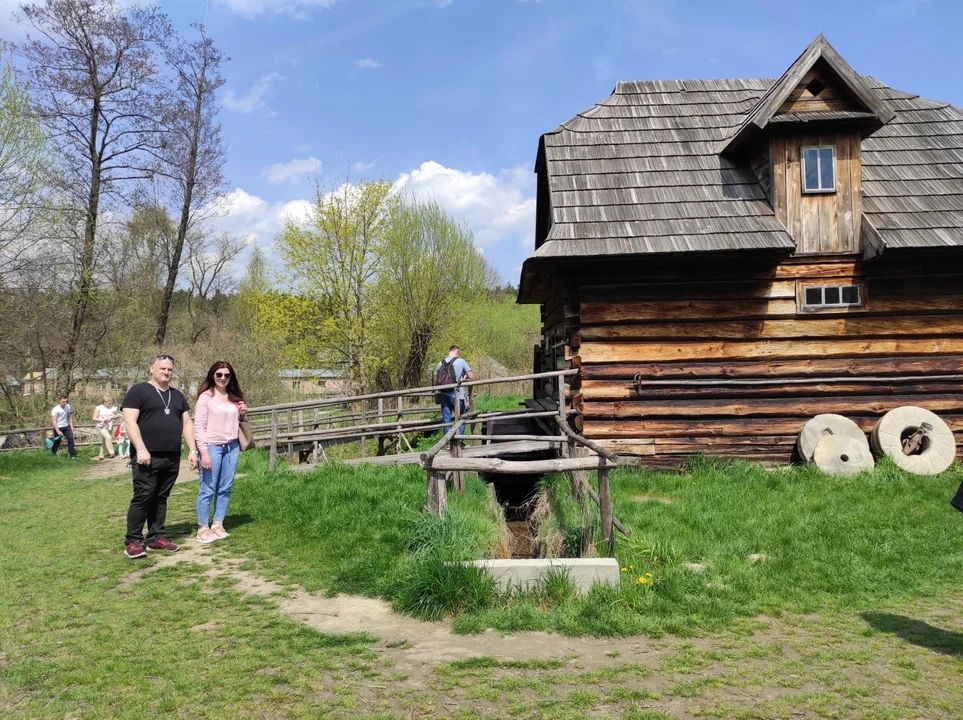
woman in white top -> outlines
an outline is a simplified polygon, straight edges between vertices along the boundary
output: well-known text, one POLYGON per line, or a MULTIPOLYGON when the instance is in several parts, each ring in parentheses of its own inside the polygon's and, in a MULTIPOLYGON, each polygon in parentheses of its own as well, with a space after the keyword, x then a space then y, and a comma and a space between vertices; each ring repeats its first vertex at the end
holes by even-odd
POLYGON ((105 460, 105 452, 110 459, 115 457, 112 439, 112 433, 114 424, 114 420, 118 417, 118 412, 109 395, 104 395, 102 404, 97 406, 93 412, 92 419, 98 432, 101 436, 101 441, 100 452, 96 459, 99 461, 105 460))

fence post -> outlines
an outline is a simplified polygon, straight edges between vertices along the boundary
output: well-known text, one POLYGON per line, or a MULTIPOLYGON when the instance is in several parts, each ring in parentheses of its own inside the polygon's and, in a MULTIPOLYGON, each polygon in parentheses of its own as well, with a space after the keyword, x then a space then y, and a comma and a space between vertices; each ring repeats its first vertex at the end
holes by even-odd
POLYGON ((279 423, 278 411, 276 410, 272 410, 271 421, 271 436, 269 460, 269 470, 272 472, 276 470, 277 461, 278 421, 279 423))
MULTIPOLYGON (((461 432, 456 432, 450 443, 450 453, 452 458, 460 457, 461 443, 460 436, 461 432)), ((461 416, 461 402, 459 390, 457 387, 455 390, 454 415, 453 422, 456 426, 459 424, 461 416)), ((464 473, 460 469, 453 472, 454 485, 455 489, 461 494, 464 490, 464 473)))
POLYGON ((397 421, 398 425, 397 427, 398 431, 397 440, 397 453, 400 454, 403 452, 402 447, 402 442, 404 437, 401 424, 403 416, 403 396, 399 395, 397 398, 397 421))
MULTIPOLYGON (((362 426, 367 424, 366 402, 362 399, 360 407, 361 422, 362 426)), ((366 456, 366 444, 367 436, 363 433, 361 436, 360 459, 364 459, 366 456)))
POLYGON ((294 463, 294 443, 290 436, 293 432, 293 410, 289 408, 287 412, 287 432, 289 436, 289 441, 287 444, 287 456, 289 465, 294 463))
POLYGON ((597 472, 598 477, 600 513, 603 539, 608 546, 610 554, 614 554, 613 511, 610 490, 608 470, 599 469, 597 472))

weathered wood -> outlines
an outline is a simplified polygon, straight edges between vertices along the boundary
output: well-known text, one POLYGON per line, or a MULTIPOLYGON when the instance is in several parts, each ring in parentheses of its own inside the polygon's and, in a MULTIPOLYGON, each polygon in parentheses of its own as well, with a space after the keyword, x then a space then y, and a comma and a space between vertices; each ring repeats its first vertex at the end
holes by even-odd
POLYGON ((269 456, 269 471, 273 472, 276 468, 277 464, 278 436, 278 425, 279 419, 277 410, 273 410, 271 414, 271 429, 270 427, 271 436, 269 456))
MULTIPOLYGON (((747 298, 770 299, 793 299, 795 295, 795 280, 786 280, 774 281, 767 279, 752 281, 717 280, 711 281, 685 282, 622 283, 614 285, 598 285, 580 289, 582 302, 626 302, 680 300, 739 300, 747 298)), ((580 325, 584 325, 588 321, 580 316, 580 325)))
MULTIPOLYGON (((762 419, 750 417, 687 419, 627 419, 623 420, 593 419, 583 420, 583 434, 599 444, 608 439, 669 438, 737 437, 750 436, 783 436, 795 438, 809 416, 801 415, 797 417, 778 417, 762 419)), ((856 422, 864 432, 870 432, 879 418, 879 414, 867 415, 847 414, 849 418, 856 422)), ((955 431, 963 431, 963 413, 940 412, 940 417, 955 431)))
POLYGON ((787 358, 917 355, 928 352, 936 354, 963 354, 963 338, 949 338, 905 339, 851 339, 792 341, 761 340, 757 341, 695 341, 679 340, 670 344, 657 342, 587 343, 582 348, 583 362, 622 362, 681 361, 711 359, 787 358))
MULTIPOLYGON (((286 414, 286 423, 288 436, 292 435, 294 431, 293 428, 293 410, 289 407, 286 414)), ((287 459, 289 464, 293 464, 295 459, 294 445, 290 442, 287 445, 287 459)))
MULTIPOLYGON (((759 417, 802 416, 832 413, 844 408, 848 414, 882 414, 896 406, 891 396, 860 396, 841 398, 798 398, 742 400, 700 400, 673 402, 669 401, 638 401, 585 403, 583 415, 587 420, 596 417, 759 417)), ((963 395, 916 395, 916 403, 934 411, 963 412, 963 395)))
POLYGON ((757 339, 843 337, 957 335, 963 334, 963 315, 941 315, 930 317, 926 323, 921 323, 918 316, 890 317, 877 317, 853 316, 842 318, 827 318, 823 314, 802 318, 743 321, 666 323, 662 322, 640 323, 625 322, 619 324, 582 327, 580 336, 587 342, 610 339, 681 338, 720 339, 757 339))
POLYGON ((433 461, 432 468, 440 471, 461 469, 466 471, 483 472, 496 472, 500 474, 533 474, 553 472, 566 472, 574 470, 589 470, 601 468, 615 468, 617 464, 599 457, 583 457, 562 459, 531 461, 511 461, 494 458, 451 458, 438 455, 433 461))
POLYGON ((852 172, 853 160, 852 153, 854 145, 858 148, 858 137, 856 143, 853 142, 853 134, 839 134, 836 145, 837 161, 837 205, 836 209, 839 244, 841 250, 854 252, 859 251, 859 236, 854 225, 854 204, 852 194, 853 189, 852 172))
POLYGON ((656 381, 660 384, 642 383, 642 394, 637 393, 631 381, 586 381, 580 394, 582 404, 600 401, 646 399, 702 399, 780 397, 851 396, 877 394, 905 395, 924 394, 948 394, 957 392, 963 382, 963 376, 954 376, 954 380, 942 381, 905 381, 892 378, 869 378, 864 381, 853 381, 850 377, 829 381, 809 380, 805 379, 788 381, 776 378, 742 382, 730 379, 700 380, 698 385, 675 384, 670 381, 656 381))
POLYGON ((597 473, 600 514, 603 539, 609 549, 610 554, 614 554, 613 511, 608 471, 600 469, 597 473))
POLYGON ((783 378, 809 375, 860 377, 866 376, 933 375, 963 373, 963 355, 948 355, 934 356, 920 355, 918 356, 871 358, 819 358, 786 360, 768 359, 761 361, 699 362, 678 363, 644 362, 599 365, 586 363, 580 370, 584 382, 591 380, 631 380, 638 372, 646 379, 699 378, 783 378))

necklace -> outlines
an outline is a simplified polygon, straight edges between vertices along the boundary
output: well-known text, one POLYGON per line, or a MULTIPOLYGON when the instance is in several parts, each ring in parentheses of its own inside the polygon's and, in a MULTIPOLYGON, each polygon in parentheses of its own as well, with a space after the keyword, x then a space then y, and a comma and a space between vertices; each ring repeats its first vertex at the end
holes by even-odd
POLYGON ((171 390, 169 387, 167 392, 168 394, 166 402, 165 403, 164 397, 159 388, 154 387, 162 401, 165 405, 164 412, 166 416, 170 414, 171 390))

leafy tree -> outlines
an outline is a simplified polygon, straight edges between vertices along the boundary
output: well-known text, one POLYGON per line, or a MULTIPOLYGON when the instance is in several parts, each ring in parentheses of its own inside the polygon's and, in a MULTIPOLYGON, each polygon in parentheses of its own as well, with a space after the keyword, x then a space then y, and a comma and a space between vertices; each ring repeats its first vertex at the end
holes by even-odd
POLYGON ((294 316, 311 319, 321 361, 330 366, 343 368, 362 390, 371 385, 375 368, 373 361, 379 352, 376 346, 376 308, 372 294, 381 259, 382 248, 396 201, 391 194, 391 184, 384 181, 366 181, 354 185, 346 182, 329 194, 317 188, 314 208, 304 223, 289 221, 274 243, 288 270, 292 291, 296 296, 313 300, 316 306, 326 309, 323 314, 294 316))

